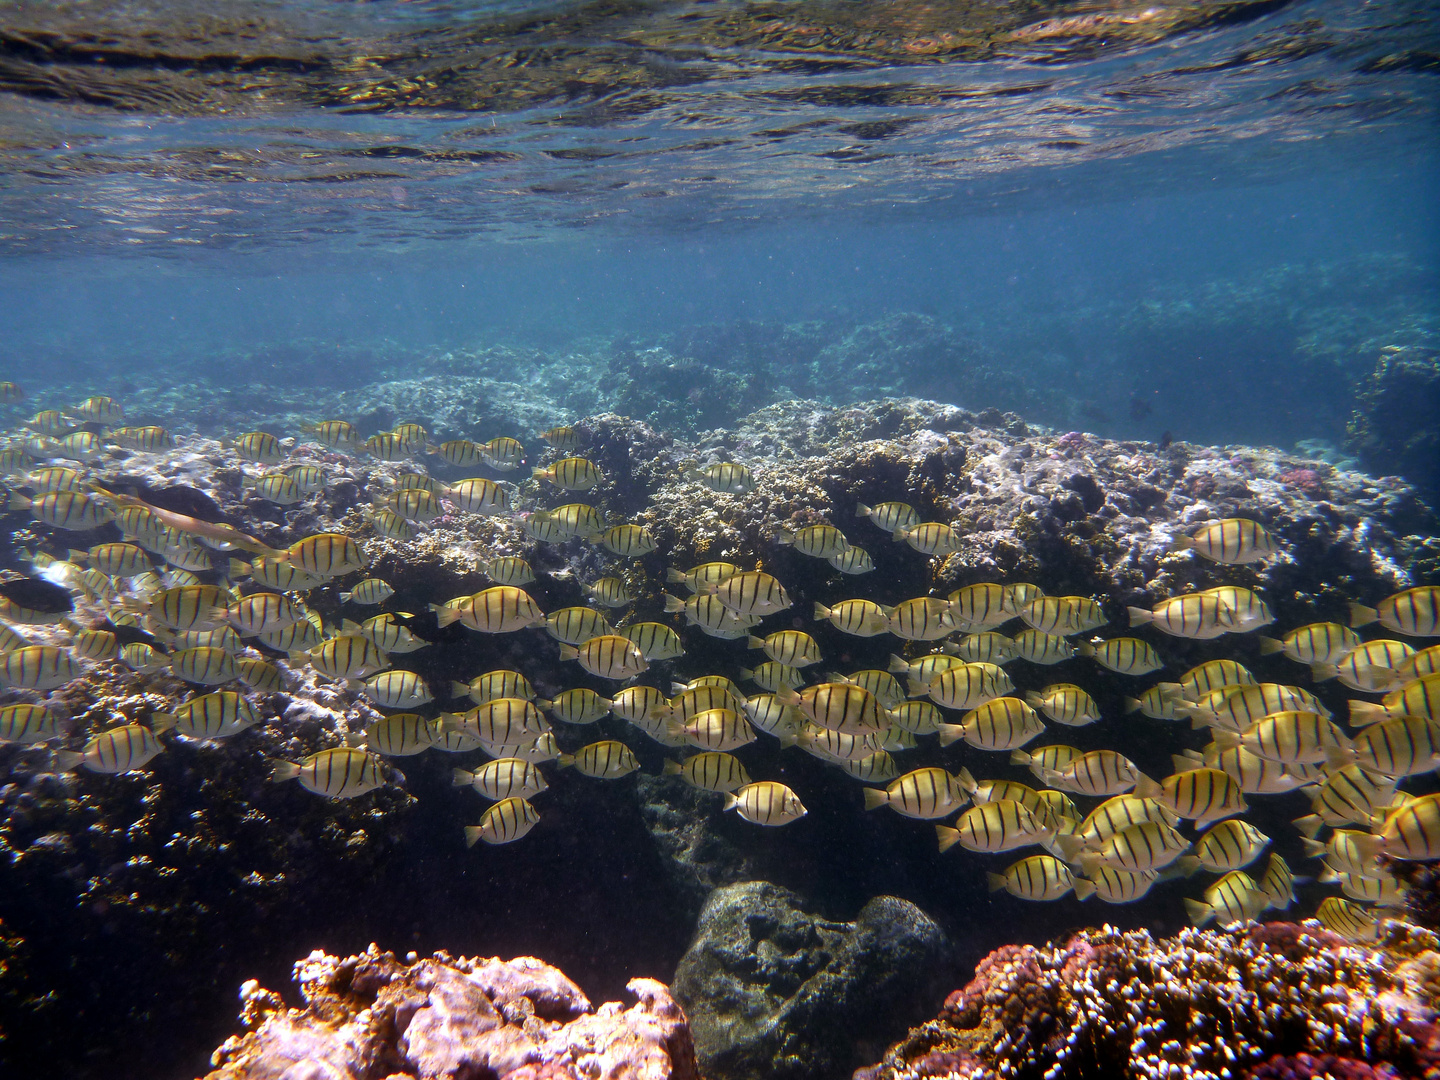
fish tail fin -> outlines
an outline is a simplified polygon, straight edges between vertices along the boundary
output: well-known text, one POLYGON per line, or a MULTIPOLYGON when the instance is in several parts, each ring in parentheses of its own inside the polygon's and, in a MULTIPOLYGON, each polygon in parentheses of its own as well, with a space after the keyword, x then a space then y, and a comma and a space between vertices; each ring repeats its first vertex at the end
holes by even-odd
POLYGON ((1379 615, 1376 609, 1352 602, 1349 607, 1349 623, 1352 628, 1362 627, 1378 621, 1379 615))
POLYGON ((1221 728, 1213 728, 1211 737, 1214 744, 1222 751, 1231 750, 1241 746, 1242 740, 1240 733, 1221 728))
POLYGON ((793 706, 799 706, 802 700, 799 694, 792 688, 782 684, 775 692, 775 697, 782 705, 793 706))
POLYGON ((782 546, 790 546, 794 544, 795 540, 795 535, 793 531, 785 528, 780 528, 777 532, 774 538, 775 543, 782 546))
POLYGON ((673 567, 669 567, 666 572, 666 583, 683 583, 686 579, 685 574, 673 567))
POLYGON ((967 768, 962 766, 960 770, 955 774, 955 778, 961 789, 967 795, 972 795, 978 786, 976 781, 973 776, 967 768))
POLYGON ((753 635, 747 635, 747 648, 752 650, 757 649, 763 649, 765 645, 764 640, 753 635))
POLYGON ((909 671, 909 664, 905 659, 895 654, 891 654, 889 659, 888 670, 894 673, 904 673, 909 671))
POLYGON ((1215 912, 1211 905, 1189 898, 1184 898, 1183 902, 1190 920, 1197 928, 1206 925, 1214 916, 1215 912))
POLYGON ((685 601, 669 593, 662 593, 664 600, 663 610, 667 613, 673 613, 682 612, 685 607, 685 601))
POLYGON ((742 667, 738 670, 742 680, 752 680, 755 674, 753 669, 752 669, 742 667))
POLYGON ((1389 718, 1389 713, 1383 705, 1356 699, 1352 699, 1349 703, 1349 719, 1352 726, 1366 726, 1383 721, 1389 718))
POLYGON ((473 784, 474 778, 474 774, 466 770, 459 768, 452 769, 452 785, 458 787, 469 786, 473 784))
POLYGON ((458 608, 451 608, 438 604, 430 604, 429 609, 437 616, 437 625, 442 629, 456 622, 461 617, 458 608))
POLYGON ((1091 644, 1087 642, 1079 642, 1074 647, 1076 653, 1081 656, 1086 657, 1093 657, 1095 654, 1095 647, 1091 644))
POLYGON ((579 658, 579 651, 576 647, 565 644, 561 644, 559 650, 560 660, 572 660, 579 658))
MULTIPOLYGON (((1293 820, 1293 823, 1306 839, 1314 840, 1317 836, 1324 823, 1323 818, 1317 813, 1307 815, 1293 820)), ((1316 797, 1312 793, 1312 800, 1316 797)))
POLYGON ((864 807, 867 811, 876 809, 889 803, 890 797, 887 790, 874 788, 863 789, 864 807))
POLYGON ((942 724, 937 725, 939 736, 939 746, 947 747, 963 737, 964 733, 964 725, 942 724))
POLYGON ((1201 869, 1203 864, 1198 857, 1191 855, 1187 855, 1177 858, 1174 864, 1178 872, 1185 877, 1190 877, 1201 869))
POLYGON ((1133 793, 1139 798, 1155 799, 1160 795, 1162 790, 1161 785, 1151 778, 1140 773, 1133 793))
POLYGON ((175 714, 166 712, 152 713, 149 722, 149 727, 153 733, 159 734, 174 728, 179 719, 175 714))
POLYGON ((992 872, 986 872, 988 891, 992 893, 1003 890, 1006 886, 1006 880, 1003 875, 992 872))
POLYGON ((1261 636, 1258 640, 1260 655, 1265 656, 1274 655, 1283 652, 1284 646, 1282 642, 1275 639, 1261 636))
POLYGON ((23 495, 19 494, 12 494, 8 504, 8 509, 13 511, 28 510, 32 508, 33 504, 31 500, 23 495))
POLYGON ((297 778, 300 774, 300 766, 293 762, 277 760, 271 762, 271 769, 269 780, 273 782, 283 782, 297 778))
POLYGON ((666 759, 662 768, 662 775, 680 775, 682 771, 681 765, 673 760, 666 759))
POLYGON ((76 751, 59 750, 54 752, 54 764, 57 771, 68 772, 76 768, 83 760, 83 753, 76 751))
POLYGON ((856 516, 864 518, 868 518, 872 516, 874 512, 872 507, 862 503, 857 503, 856 510, 856 516))
POLYGON ((1094 883, 1084 878, 1079 878, 1074 881, 1073 888, 1076 898, 1082 901, 1089 899, 1096 891, 1096 887, 1094 883))
POLYGON ((1072 833, 1062 833, 1055 836, 1053 841, 1061 856, 1067 862, 1074 863, 1084 855, 1086 848, 1086 841, 1081 837, 1072 833))
POLYGON ((1196 543, 1189 535, 1179 534, 1172 538, 1173 547, 1177 550, 1183 551, 1192 549, 1196 547, 1196 543))
POLYGON ((572 767, 575 762, 575 756, 571 754, 560 753, 555 760, 557 767, 562 768, 572 767))
POLYGON ((1142 702, 1138 699, 1133 697, 1126 697, 1124 700, 1124 709, 1127 714, 1132 714, 1139 711, 1143 708, 1142 702))
POLYGON ((909 534, 909 530, 902 528, 893 531, 891 535, 893 542, 902 542, 906 540, 909 534))
POLYGON ((1020 749, 1016 749, 1011 752, 1010 759, 1011 764, 1027 767, 1031 765, 1033 759, 1030 754, 1020 749))
POLYGON ((831 614, 831 609, 817 601, 814 605, 814 620, 819 621, 824 620, 829 618, 831 614))
POLYGON ((483 831, 481 826, 468 826, 464 828, 465 841, 467 848, 473 847, 481 838, 483 831))
POLYGON ((1326 853, 1326 844, 1316 839, 1313 835, 1302 838, 1301 843, 1306 855, 1315 858, 1323 857, 1326 853))
POLYGON ((1145 609, 1134 607, 1127 607, 1129 626, 1133 628, 1145 625, 1155 620, 1153 612, 1145 609))
POLYGON ((740 804, 740 797, 734 793, 726 793, 724 798, 723 811, 728 811, 735 808, 740 804))
POLYGON ((936 825, 935 829, 938 841, 939 851, 943 853, 960 841, 961 833, 956 829, 941 825, 936 825))

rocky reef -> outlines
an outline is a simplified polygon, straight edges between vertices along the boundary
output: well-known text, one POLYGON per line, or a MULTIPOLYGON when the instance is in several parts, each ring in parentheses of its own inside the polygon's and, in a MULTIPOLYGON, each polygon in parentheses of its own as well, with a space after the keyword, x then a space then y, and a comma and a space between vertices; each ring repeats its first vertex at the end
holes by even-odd
POLYGON ((638 1002, 630 1007, 614 1001, 595 1008, 577 985, 555 968, 535 958, 455 958, 440 952, 424 961, 412 952, 404 962, 372 945, 363 954, 340 958, 316 951, 293 968, 303 1005, 287 1009, 281 996, 249 981, 241 989, 243 1035, 232 1037, 214 1052, 209 1080, 361 1080, 408 1077, 435 1080, 494 1077, 498 1080, 699 1080, 686 1016, 662 983, 650 978, 633 978, 626 987, 638 1002))
POLYGON ((1440 941, 1431 932, 1395 924, 1376 945, 1351 944, 1314 924, 1272 923, 1211 931, 1187 930, 1172 938, 1155 938, 1145 931, 1085 930, 1050 946, 1004 946, 982 961, 969 984, 949 995, 938 1017, 913 1029, 875 1065, 855 1072, 855 1080, 998 1080, 1003 1077, 1046 1077, 1050 1080, 1108 1077, 1226 1076, 1238 1078, 1440 1076, 1440 1030, 1433 1021, 1440 981, 1440 941))
POLYGON ((893 1029, 896 1017, 913 1016, 937 995, 949 965, 950 946, 942 930, 914 904, 886 895, 869 900, 851 922, 828 919, 805 910, 797 894, 765 882, 747 882, 714 890, 701 913, 693 943, 676 970, 673 989, 690 1017, 702 1074, 710 1080, 739 1080, 746 1077, 792 1078, 842 1075, 863 1061, 867 1048, 893 1029))

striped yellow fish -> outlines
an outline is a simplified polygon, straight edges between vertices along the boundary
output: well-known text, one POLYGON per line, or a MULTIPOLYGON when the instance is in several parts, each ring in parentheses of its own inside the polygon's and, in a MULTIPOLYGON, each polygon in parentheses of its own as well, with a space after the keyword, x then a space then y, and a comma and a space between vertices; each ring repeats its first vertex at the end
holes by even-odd
POLYGON ((874 562, 868 551, 860 547, 852 545, 843 551, 829 557, 826 561, 834 568, 844 574, 856 576, 872 572, 875 568, 874 562))
POLYGON ((233 598, 228 592, 216 586, 203 584, 178 586, 163 591, 154 596, 146 612, 150 618, 173 630, 215 629, 222 623, 223 616, 216 618, 215 611, 228 607, 233 598))
POLYGON ((1143 898, 1160 876, 1155 872, 1134 872, 1101 866, 1088 878, 1077 879, 1074 886, 1075 894, 1078 899, 1085 900, 1093 895, 1105 902, 1114 904, 1131 903, 1143 898))
POLYGON ((152 725, 157 719, 167 721, 179 734, 198 739, 216 739, 228 737, 262 722, 261 718, 250 703, 239 694, 232 691, 219 691, 196 697, 178 707, 171 713, 152 714, 152 725))
POLYGON ((539 813, 532 804, 524 798, 512 797, 498 801, 483 814, 479 825, 466 827, 464 831, 467 847, 481 841, 493 845, 508 843, 524 837, 539 822, 539 813))
POLYGON ((788 609, 792 602, 780 582, 771 575, 761 571, 741 571, 707 587, 708 593, 716 597, 728 610, 743 616, 753 615, 762 616, 788 609))
POLYGON ((409 612, 387 612, 368 619, 358 625, 348 621, 341 625, 345 633, 356 633, 370 640, 386 654, 403 654, 413 652, 425 647, 428 643, 418 638, 406 627, 395 620, 413 618, 409 612))
POLYGON ((967 631, 991 630, 1016 617, 1017 612, 1008 606, 1009 592, 1005 586, 991 583, 978 583, 959 588, 947 596, 954 606, 954 613, 960 627, 967 631))
POLYGON ((506 471, 516 468, 523 461, 524 447, 517 439, 501 436, 484 443, 481 448, 487 465, 499 471, 506 471))
POLYGON ((667 726, 667 733, 676 737, 682 737, 687 743, 705 750, 718 751, 730 751, 755 741, 755 733, 744 716, 730 708, 712 708, 700 712, 687 722, 672 721, 667 726))
POLYGON ((73 531, 86 531, 99 528, 115 519, 115 512, 110 506, 82 492, 63 490, 40 493, 32 499, 17 495, 10 497, 9 510, 29 510, 36 519, 52 527, 73 531))
POLYGON ((1396 781, 1373 775, 1354 763, 1329 774, 1322 784, 1306 789, 1306 794, 1311 800, 1313 813, 1296 820, 1295 824, 1305 835, 1314 836, 1322 826, 1338 827, 1350 824, 1370 825, 1376 814, 1391 808, 1396 794, 1396 781))
POLYGON ((68 466, 49 465, 34 469, 26 475, 27 485, 39 493, 52 492, 66 490, 85 493, 88 489, 87 482, 81 472, 68 466))
POLYGON ((1038 709, 1054 722, 1073 727, 1086 726, 1101 719, 1099 707, 1092 697, 1082 688, 1073 684, 1064 683, 1046 686, 1039 691, 1028 691, 1025 696, 1028 703, 1038 709))
POLYGON ((364 735, 366 747, 372 752, 386 756, 412 756, 432 747, 438 740, 440 734, 434 721, 412 712, 393 714, 373 722, 366 727, 364 735))
POLYGON ((1332 622, 1322 622, 1303 626, 1287 633, 1279 640, 1261 637, 1258 642, 1261 655, 1282 654, 1295 661, 1311 665, 1334 665, 1363 644, 1361 637, 1351 629, 1332 622))
POLYGON ((1267 605, 1252 589, 1236 586, 1220 586, 1200 591, 1197 595, 1214 597, 1224 606, 1230 608, 1233 625, 1229 627, 1228 632, 1235 633, 1247 632, 1274 622, 1274 618, 1267 605))
POLYGON ((81 765, 90 771, 106 774, 118 774, 141 768, 165 749, 156 736, 169 728, 172 721, 165 717, 160 717, 152 720, 151 726, 129 724, 109 729, 92 737, 80 752, 61 751, 56 753, 56 765, 62 770, 69 770, 81 765))
POLYGON ((340 592, 339 596, 342 602, 366 606, 380 605, 394 595, 395 591, 388 583, 378 578, 368 578, 359 582, 349 590, 340 592))
POLYGON ((242 481, 242 487, 262 499, 284 506, 294 505, 304 500, 305 494, 301 489, 297 481, 286 473, 273 473, 255 477, 246 476, 242 481))
POLYGON ((1061 769, 1045 772, 1042 778, 1048 784, 1066 791, 1084 795, 1107 796, 1121 794, 1134 788, 1142 775, 1128 758, 1113 750, 1097 750, 1077 756, 1061 769))
POLYGON ((670 627, 660 622, 636 622, 617 631, 622 636, 633 642, 647 661, 654 661, 678 658, 684 654, 683 644, 678 634, 670 627))
POLYGON ((590 537, 591 541, 599 544, 616 555, 629 558, 638 558, 651 553, 657 549, 658 543, 652 532, 646 527, 633 524, 621 524, 597 532, 590 537))
POLYGON ((831 673, 826 676, 827 681, 845 683, 861 687, 874 695, 880 703, 883 709, 890 710, 906 700, 907 696, 899 682, 888 672, 877 669, 865 669, 846 675, 831 673))
POLYGON ((722 752, 703 752, 686 759, 683 763, 667 760, 663 770, 664 774, 678 776, 687 783, 702 790, 720 793, 729 793, 752 782, 742 763, 731 754, 722 752))
POLYGON ((1054 837, 1054 827, 1039 820, 1022 804, 1013 800, 998 800, 977 805, 961 814, 953 828, 936 825, 940 851, 944 852, 957 843, 968 850, 981 853, 997 853, 1042 843, 1054 837))
POLYGON ((627 638, 614 634, 607 634, 591 638, 577 647, 566 644, 560 647, 560 660, 577 660, 587 672, 601 678, 617 680, 629 679, 648 670, 648 663, 638 647, 627 638))
POLYGON ((1019 608, 1018 614, 1031 629, 1067 637, 1097 629, 1105 625, 1108 621, 1100 605, 1091 598, 1078 596, 1040 596, 1019 608))
POLYGON ((545 468, 535 468, 532 473, 534 479, 546 481, 563 490, 579 492, 591 490, 604 479, 601 470, 590 460, 580 457, 564 457, 545 468))
POLYGON ((654 710, 660 709, 664 717, 669 717, 669 702, 663 692, 657 688, 645 685, 635 685, 616 692, 612 697, 611 708, 614 715, 633 724, 641 724, 647 721, 654 710))
POLYGON ((685 722, 706 710, 714 708, 744 709, 747 699, 729 679, 713 682, 696 680, 693 684, 675 687, 676 695, 668 704, 669 714, 685 722))
POLYGON ((992 700, 968 712, 961 725, 939 724, 939 741, 941 746, 947 746, 961 738, 978 749, 994 751, 1007 751, 1019 748, 1044 732, 1044 724, 1029 705, 1015 697, 1001 697, 992 700))
POLYGON ((782 528, 776 537, 776 543, 783 546, 792 546, 802 554, 821 559, 829 559, 845 552, 851 546, 839 529, 827 524, 815 524, 792 530, 782 528))
POLYGON ((968 664, 962 663, 942 671, 930 682, 926 691, 933 701, 945 708, 968 710, 1014 691, 1015 687, 1004 670, 995 665, 980 663, 968 664))
POLYGON ((982 662, 1002 665, 1020 657, 1019 648, 1013 639, 992 631, 970 632, 958 642, 944 644, 941 648, 967 662, 982 662))
POLYGON ((237 436, 232 445, 239 457, 248 461, 270 465, 279 464, 287 456, 287 452, 275 436, 264 432, 248 432, 237 436))
POLYGON ((758 730, 774 736, 781 740, 783 746, 796 742, 806 718, 798 708, 780 703, 774 693, 752 696, 745 704, 744 709, 753 726, 758 730))
POLYGON ((815 621, 826 620, 843 633, 861 637, 872 637, 889 631, 889 610, 869 600, 854 599, 837 602, 832 608, 816 602, 814 609, 815 621))
POLYGON ((582 590, 590 600, 603 606, 612 608, 625 606, 633 601, 634 597, 623 578, 608 576, 597 579, 593 584, 582 584, 582 590))
POLYGON ((1432 674, 1440 674, 1440 644, 1417 651, 1413 651, 1393 666, 1395 683, 1399 685, 1432 674))
POLYGON ((1121 794, 1107 799, 1087 815, 1075 826, 1074 835, 1090 846, 1096 846, 1123 829, 1149 821, 1157 821, 1175 828, 1181 820, 1174 812, 1155 800, 1131 794, 1121 794))
POLYGON ((1420 860, 1440 858, 1440 794, 1430 794, 1415 799, 1386 815, 1383 826, 1377 832, 1380 852, 1397 859, 1420 860))
POLYGON ((468 439, 460 438, 444 441, 437 445, 428 445, 424 448, 427 454, 438 456, 448 464, 460 468, 469 468, 483 464, 483 455, 479 445, 468 439))
POLYGON ((863 791, 865 810, 873 810, 887 805, 903 816, 924 820, 943 818, 966 804, 970 800, 959 777, 950 774, 942 768, 928 767, 914 770, 899 777, 883 789, 868 788, 863 791))
POLYGON ((447 714, 438 720, 440 730, 457 729, 474 735, 489 745, 516 745, 534 739, 550 730, 550 726, 537 705, 523 698, 503 697, 489 700, 461 715, 447 714))
POLYGON ((1440 721, 1414 716, 1401 716, 1365 727, 1352 741, 1356 765, 1387 777, 1398 778, 1430 772, 1440 766, 1440 721))
POLYGON ((59 717, 44 704, 18 703, 0 707, 0 743, 33 744, 64 736, 59 724, 59 717))
POLYGON ((910 529, 920 524, 920 515, 913 507, 903 502, 891 501, 878 503, 872 507, 862 503, 857 504, 855 513, 857 517, 868 519, 879 528, 892 535, 897 531, 910 529))
POLYGON ((1363 906, 1338 897, 1327 897, 1318 904, 1315 916, 1327 930, 1354 941, 1373 941, 1379 936, 1379 919, 1363 906))
POLYGON ((1135 676, 1141 676, 1160 669, 1165 665, 1152 645, 1137 638, 1121 637, 1102 641, 1098 638, 1094 642, 1077 644, 1076 650, 1080 655, 1092 658, 1103 667, 1120 674, 1135 676))
POLYGON ((1256 685, 1258 681, 1249 670, 1237 661, 1226 659, 1220 659, 1206 662, 1189 669, 1176 684, 1163 683, 1159 686, 1167 691, 1172 691, 1189 702, 1197 702, 1214 691, 1222 689, 1233 689, 1256 685))
POLYGON ((947 636, 957 628, 952 602, 933 597, 919 597, 902 601, 893 608, 888 618, 888 626, 891 633, 905 640, 934 641, 947 636))
POLYGON ((1356 830, 1337 829, 1333 831, 1327 841, 1321 842, 1312 838, 1301 839, 1302 845, 1308 855, 1323 859, 1328 867, 1335 872, 1363 876, 1380 873, 1376 858, 1381 851, 1382 841, 1379 836, 1356 830))
POLYGON ((1188 873, 1200 868, 1220 874, 1246 867, 1260 856, 1269 842, 1269 837, 1248 823, 1238 819, 1229 819, 1218 823, 1205 832, 1196 843, 1193 854, 1179 858, 1176 865, 1188 873))
POLYGON ((402 461, 411 454, 412 450, 404 437, 393 432, 381 432, 367 438, 363 445, 366 452, 383 462, 393 462, 402 461))
POLYGON ((492 516, 510 512, 513 508, 510 492, 495 482, 484 478, 467 478, 445 487, 444 495, 462 511, 487 516, 492 516))
POLYGON ((1278 549, 1273 537, 1262 525, 1251 520, 1239 518, 1227 518, 1202 527, 1191 535, 1177 537, 1175 543, 1179 550, 1192 550, 1210 560, 1226 565, 1247 564, 1273 556, 1278 549))
POLYGON ((186 681, 203 685, 218 685, 238 678, 234 655, 227 650, 211 646, 200 646, 177 650, 170 655, 171 670, 177 677, 186 681))
POLYGON ((600 779, 617 779, 639 770, 639 762, 625 744, 615 740, 603 740, 583 747, 575 755, 561 754, 556 760, 556 764, 562 768, 573 766, 578 772, 590 777, 600 779))
POLYGON ((101 629, 88 629, 80 631, 75 634, 70 647, 74 654, 89 660, 100 661, 118 659, 120 652, 119 642, 113 632, 101 629))
POLYGON ((411 709, 428 703, 434 699, 426 683, 414 672, 403 670, 390 670, 371 676, 363 683, 363 691, 370 699, 383 708, 402 709, 411 709))
POLYGON ((938 732, 939 724, 943 722, 943 715, 935 705, 928 701, 913 700, 904 702, 889 711, 889 716, 893 724, 902 730, 915 735, 924 735, 938 732))
POLYGON ((539 437, 553 447, 571 449, 578 447, 581 443, 582 433, 578 427, 566 425, 554 427, 539 433, 539 437))
POLYGON ((929 556, 949 555, 961 550, 963 546, 959 534, 949 525, 936 522, 923 522, 915 525, 898 528, 892 532, 892 538, 898 542, 903 541, 916 551, 929 556))
POLYGON ((1072 658, 1077 654, 1076 649, 1065 637, 1028 628, 1016 634, 1012 640, 1015 651, 1020 658, 1032 663, 1042 665, 1053 665, 1072 658))
POLYGON ((385 785, 384 765, 378 757, 359 749, 350 747, 339 747, 321 751, 306 758, 300 763, 280 761, 273 764, 270 780, 280 782, 296 779, 307 790, 330 798, 347 799, 356 797, 385 785))
POLYGON ((330 420, 316 423, 302 423, 300 427, 301 431, 314 436, 321 444, 332 448, 343 449, 353 448, 360 443, 358 433, 352 424, 339 420, 330 420))
POLYGON ((1136 782, 1135 795, 1155 800, 1182 819, 1192 820, 1199 826, 1244 812, 1248 807, 1238 782, 1226 772, 1211 767, 1201 767, 1177 773, 1158 783, 1141 775, 1136 782))
POLYGON ((1034 855, 1014 863, 1001 874, 987 873, 988 888, 992 892, 1004 890, 1019 899, 1034 901, 1049 901, 1059 899, 1075 886, 1075 878, 1067 865, 1051 855, 1034 855))
MULTIPOLYGON (((1086 877, 1093 879, 1098 868, 1103 867, 1140 873, 1163 869, 1181 856, 1190 846, 1189 841, 1165 821, 1145 821, 1118 830, 1105 839, 1096 849, 1080 851, 1076 858, 1086 877)), ((1060 841, 1062 847, 1071 848, 1063 836, 1060 841)))
POLYGON ((1388 597, 1374 608, 1352 603, 1350 611, 1350 625, 1357 628, 1377 621, 1386 628, 1394 632, 1417 637, 1431 637, 1440 635, 1440 586, 1426 585, 1408 589, 1388 597))
POLYGON ((357 634, 341 634, 304 653, 291 654, 293 661, 310 663, 318 673, 332 679, 355 679, 381 672, 390 666, 389 658, 370 640, 357 634))
MULTIPOLYGON (((508 633, 545 623, 545 615, 526 591, 510 586, 496 586, 466 597, 457 598, 444 605, 431 605, 431 610, 436 613, 438 625, 442 628, 456 622, 478 632, 489 633, 508 633)), ((597 616, 591 609, 578 609, 597 616)))
POLYGON ((762 781, 746 785, 727 795, 724 807, 726 811, 734 809, 745 821, 764 826, 782 826, 798 820, 806 815, 807 811, 797 794, 785 784, 771 781, 762 781))
POLYGON ((243 636, 252 637, 262 633, 273 633, 304 620, 306 616, 304 608, 280 593, 266 591, 254 593, 215 607, 210 614, 210 622, 217 624, 227 622, 243 636))
POLYGON ((0 654, 0 682, 7 686, 40 691, 55 689, 81 676, 83 672, 81 664, 69 650, 52 646, 29 645, 0 654))
POLYGON ((708 591, 710 585, 719 583, 740 572, 739 567, 729 562, 718 561, 701 564, 685 572, 672 568, 667 570, 666 581, 673 584, 682 584, 692 593, 708 591))
POLYGON ((884 731, 890 724, 882 705, 873 693, 861 686, 840 682, 825 682, 806 688, 798 693, 788 688, 777 689, 774 694, 779 703, 797 708, 809 720, 819 727, 846 734, 861 734, 884 731))
POLYGON ((473 771, 456 768, 452 773, 452 781, 455 786, 469 786, 485 798, 496 801, 512 798, 529 799, 548 789, 548 783, 534 763, 512 757, 493 759, 473 771))
POLYGON ((302 572, 327 579, 344 575, 364 568, 367 560, 362 546, 348 535, 332 533, 319 533, 307 537, 291 545, 281 556, 302 572))
POLYGON ((545 625, 550 636, 565 644, 580 645, 592 638, 616 633, 603 614, 591 608, 575 606, 556 610, 545 617, 545 625))
POLYGON ((1128 609, 1130 628, 1148 625, 1173 636, 1202 640, 1212 639, 1235 629, 1238 624, 1237 614, 1231 605, 1216 595, 1192 593, 1165 600, 1148 610, 1134 607, 1128 609))
POLYGON ((1244 732, 1267 716, 1286 711, 1310 712, 1328 718, 1330 713, 1313 694, 1301 688, 1273 683, 1259 683, 1251 686, 1229 687, 1214 691, 1194 704, 1176 704, 1176 710, 1180 715, 1189 717, 1194 727, 1208 726, 1234 732, 1244 732))
POLYGON ((740 678, 754 682, 764 690, 772 693, 778 691, 781 686, 794 690, 804 685, 805 677, 803 671, 774 661, 768 661, 757 665, 755 669, 740 668, 740 678))
POLYGON ((553 718, 569 724, 581 725, 594 723, 610 713, 614 703, 588 688, 575 688, 563 692, 549 700, 539 699, 535 701, 536 706, 551 713, 553 718))
POLYGON ((809 634, 796 630, 782 630, 769 635, 763 639, 752 636, 747 640, 749 649, 762 649, 769 658, 779 663, 798 668, 817 663, 823 659, 818 643, 809 634))
POLYGON ((380 507, 369 517, 369 521, 377 536, 388 539, 403 541, 408 541, 416 535, 413 525, 401 515, 389 507, 380 507))
POLYGON ((1386 694, 1380 703, 1352 700, 1349 705, 1350 721, 1353 726, 1360 726, 1381 722, 1387 719, 1402 716, 1416 716, 1431 720, 1440 720, 1440 675, 1427 675, 1402 685, 1386 694))
POLYGON ((1249 875, 1240 870, 1232 870, 1205 890, 1203 902, 1187 898, 1184 903, 1193 925, 1202 926, 1214 919, 1221 925, 1254 919, 1266 907, 1266 895, 1249 875))
POLYGON ((888 783, 899 777, 899 767, 888 752, 881 750, 862 758, 839 762, 839 767, 849 775, 865 783, 888 783))
POLYGON ((1216 728, 1212 737, 1220 748, 1241 745, 1255 755, 1285 765, 1308 764, 1339 760, 1350 747, 1350 742, 1337 726, 1317 713, 1305 711, 1286 710, 1268 714, 1242 735, 1216 728))

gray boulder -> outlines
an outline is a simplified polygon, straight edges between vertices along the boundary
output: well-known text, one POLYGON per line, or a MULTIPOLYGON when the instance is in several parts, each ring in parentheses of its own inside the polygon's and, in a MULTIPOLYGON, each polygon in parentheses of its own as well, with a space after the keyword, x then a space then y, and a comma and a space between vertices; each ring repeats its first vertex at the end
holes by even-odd
POLYGON ((803 910, 800 896, 768 882, 751 881, 717 889, 704 906, 692 944, 677 969, 672 989, 689 1017, 702 1074, 711 1080, 728 1080, 764 1076, 773 1080, 808 1080, 849 1075, 873 1049, 941 999, 951 978, 950 946, 942 930, 914 904, 886 895, 868 901, 853 922, 833 921, 803 910))

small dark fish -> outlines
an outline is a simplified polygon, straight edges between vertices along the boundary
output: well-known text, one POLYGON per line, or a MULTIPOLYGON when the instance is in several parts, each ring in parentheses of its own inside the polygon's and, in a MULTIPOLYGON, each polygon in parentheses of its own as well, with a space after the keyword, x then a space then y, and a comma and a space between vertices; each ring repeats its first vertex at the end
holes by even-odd
POLYGON ((25 577, 0 583, 0 595, 19 607, 47 614, 64 614, 73 610, 73 604, 69 591, 63 587, 44 580, 25 577))
POLYGON ((1129 403, 1129 414, 1132 419, 1138 421, 1149 417, 1153 411, 1153 407, 1149 400, 1137 394, 1132 396, 1129 403))
POLYGON ((1173 434, 1167 430, 1161 436, 1158 443, 1159 450, 1166 450, 1171 446, 1174 440, 1173 434))
POLYGON ((1104 408, 1095 402, 1084 402, 1080 408, 1081 415, 1088 419, 1103 423, 1108 423, 1111 418, 1104 408))

